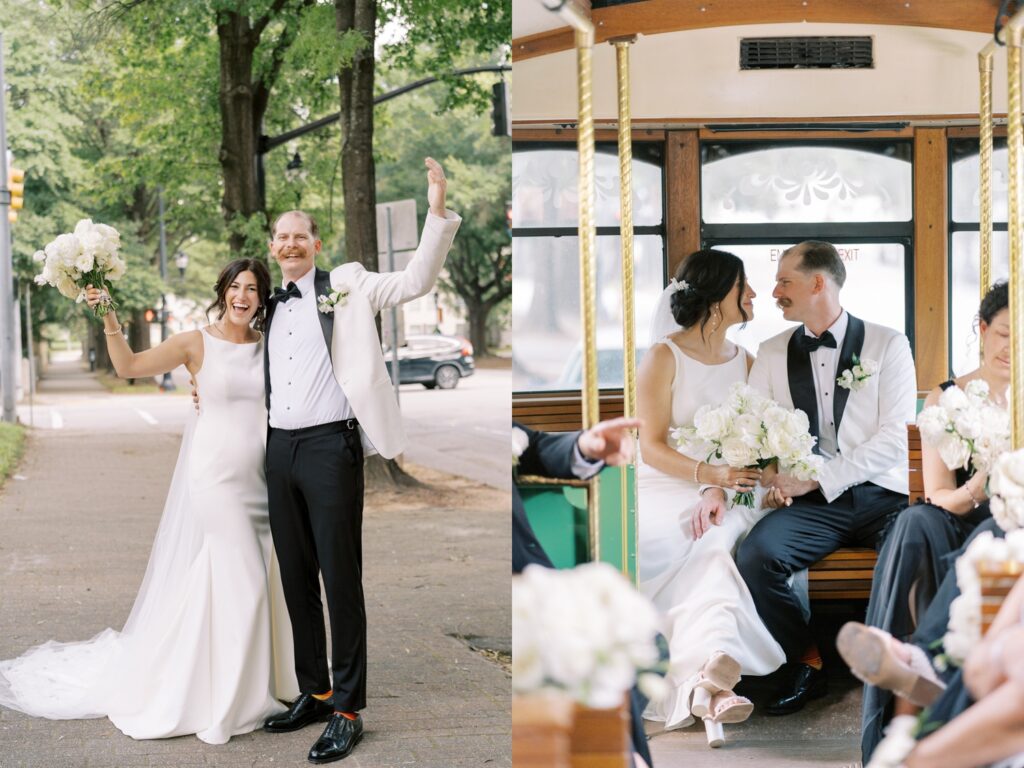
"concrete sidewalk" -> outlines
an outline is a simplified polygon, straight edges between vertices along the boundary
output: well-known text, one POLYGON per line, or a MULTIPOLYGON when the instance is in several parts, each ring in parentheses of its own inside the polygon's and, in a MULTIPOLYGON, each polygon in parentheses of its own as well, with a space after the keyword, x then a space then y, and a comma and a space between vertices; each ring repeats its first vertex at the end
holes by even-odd
MULTIPOLYGON (((364 531, 365 583, 369 626, 369 678, 366 736, 344 765, 348 768, 510 766, 509 676, 503 668, 471 645, 509 650, 511 631, 509 603, 509 494, 417 467, 410 468, 431 487, 417 492, 368 494, 364 531)), ((170 434, 111 434, 34 430, 19 472, 26 479, 8 482, 0 496, 0 658, 9 658, 47 639, 83 640, 108 627, 119 628, 127 617, 144 570, 177 453, 179 438, 170 434)), ((107 720, 45 721, 0 709, 0 766, 96 767, 169 766, 301 766, 321 727, 315 725, 294 734, 269 735, 260 731, 239 737, 222 746, 209 746, 192 737, 140 742, 124 736, 107 720)))

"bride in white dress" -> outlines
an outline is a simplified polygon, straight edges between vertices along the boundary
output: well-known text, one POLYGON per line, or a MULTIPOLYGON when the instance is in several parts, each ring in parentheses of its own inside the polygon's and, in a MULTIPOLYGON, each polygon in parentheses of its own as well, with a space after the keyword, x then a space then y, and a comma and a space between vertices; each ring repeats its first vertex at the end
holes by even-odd
MULTIPOLYGON (((125 734, 140 740, 195 734, 206 743, 219 744, 261 726, 266 717, 286 709, 277 700, 297 695, 290 630, 270 535, 264 469, 266 429, 262 334, 251 326, 260 324, 271 277, 262 261, 239 259, 226 266, 218 279, 216 308, 221 317, 205 329, 177 334, 155 348, 135 355, 127 345, 113 311, 104 318, 110 356, 120 377, 152 377, 185 364, 202 392, 201 410, 189 412, 180 452, 147 570, 128 620, 120 632, 108 628, 90 640, 70 643, 48 642, 0 665, 0 704, 35 716, 57 719, 107 717, 125 734)), ((100 300, 99 290, 88 291, 90 307, 100 300)))
POLYGON ((720 403, 734 382, 745 382, 753 357, 724 337, 729 326, 752 320, 754 292, 747 283, 741 259, 719 251, 699 251, 689 256, 661 297, 651 337, 659 340, 643 359, 638 376, 638 412, 644 423, 640 433, 639 500, 639 550, 640 588, 666 618, 666 635, 670 648, 669 695, 659 703, 650 705, 643 716, 664 723, 666 730, 690 725, 697 717, 704 720, 710 746, 720 746, 724 740, 722 724, 742 721, 749 716, 753 704, 731 691, 743 674, 766 675, 783 664, 786 656, 761 621, 732 557, 737 544, 767 509, 784 502, 775 490, 763 498, 760 488, 761 471, 706 463, 706 456, 689 456, 670 444, 670 428, 692 424, 695 412, 703 405, 720 403), (757 489, 755 509, 729 505, 734 492, 757 489))

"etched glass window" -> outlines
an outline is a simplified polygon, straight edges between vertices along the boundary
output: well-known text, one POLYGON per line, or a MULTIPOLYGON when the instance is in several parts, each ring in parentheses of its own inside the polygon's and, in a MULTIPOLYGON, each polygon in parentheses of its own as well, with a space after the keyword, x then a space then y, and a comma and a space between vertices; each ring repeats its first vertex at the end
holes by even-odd
MULTIPOLYGON (((980 274, 980 162, 978 139, 956 139, 950 142, 950 229, 949 274, 950 297, 949 314, 949 346, 951 366, 954 375, 962 375, 977 367, 979 360, 979 342, 977 332, 977 314, 981 297, 980 274)), ((995 138, 992 162, 992 183, 993 225, 991 261, 991 282, 1007 279, 1009 266, 1007 222, 1008 160, 1005 138, 995 138)))
POLYGON ((904 222, 912 219, 912 170, 910 145, 905 142, 864 142, 856 146, 818 145, 775 145, 736 143, 706 144, 702 146, 702 220, 712 224, 744 224, 790 222, 904 222))
MULTIPOLYGON (((513 156, 513 228, 526 228, 576 227, 578 222, 578 155, 574 145, 516 150, 513 156)), ((660 225, 663 220, 662 164, 660 160, 661 146, 633 145, 632 181, 633 189, 633 226, 660 225)), ((595 158, 595 220, 598 227, 621 225, 620 204, 619 163, 616 144, 598 146, 595 158)))

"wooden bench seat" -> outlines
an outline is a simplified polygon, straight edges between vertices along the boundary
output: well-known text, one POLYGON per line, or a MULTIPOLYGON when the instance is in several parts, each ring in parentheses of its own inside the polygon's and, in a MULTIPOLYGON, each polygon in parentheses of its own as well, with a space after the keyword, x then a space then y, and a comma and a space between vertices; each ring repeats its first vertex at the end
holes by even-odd
MULTIPOLYGON (((873 572, 877 558, 875 550, 864 548, 849 548, 837 550, 809 568, 809 592, 811 600, 869 599, 873 572)), ((539 393, 516 393, 513 397, 513 419, 534 429, 561 431, 579 429, 581 408, 579 392, 539 393)), ((916 424, 908 424, 908 502, 913 505, 924 498, 922 466, 921 440, 916 424)), ((602 420, 622 415, 622 391, 601 391, 600 410, 602 420)))

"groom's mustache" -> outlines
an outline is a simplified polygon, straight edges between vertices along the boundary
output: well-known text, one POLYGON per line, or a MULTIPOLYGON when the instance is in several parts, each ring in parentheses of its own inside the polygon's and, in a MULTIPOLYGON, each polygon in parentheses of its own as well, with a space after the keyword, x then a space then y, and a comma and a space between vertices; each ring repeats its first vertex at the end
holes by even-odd
POLYGON ((788 308, 792 304, 791 300, 781 298, 776 300, 776 305, 780 308, 788 308))

